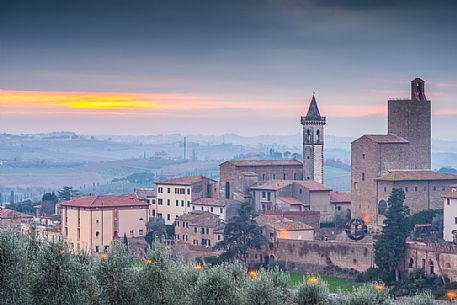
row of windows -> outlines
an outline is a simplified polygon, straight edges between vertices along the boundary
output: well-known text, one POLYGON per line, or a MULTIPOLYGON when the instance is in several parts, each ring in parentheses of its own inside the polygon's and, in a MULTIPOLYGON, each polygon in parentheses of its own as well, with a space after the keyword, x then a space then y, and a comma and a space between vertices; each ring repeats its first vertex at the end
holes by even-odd
MULTIPOLYGON (((174 188, 174 193, 177 194, 186 194, 187 191, 187 195, 190 195, 190 188, 174 188)), ((158 193, 162 193, 164 192, 164 188, 162 187, 158 187, 157 190, 158 193)), ((171 188, 169 187, 167 187, 166 190, 169 195, 171 192, 171 188)))
MULTIPOLYGON (((408 187, 403 187, 405 188, 401 188, 406 192, 409 192, 410 190, 410 188, 408 187)), ((433 186, 432 189, 433 191, 437 191, 438 189, 438 187, 437 186, 433 186)), ((415 186, 414 189, 415 193, 416 192, 419 190, 418 186, 415 186)), ((447 187, 443 186, 441 188, 442 191, 445 191, 447 187)), ((427 191, 427 186, 424 186, 423 189, 423 191, 427 191)), ((388 191, 387 187, 384 187, 384 192, 387 192, 388 191)))
MULTIPOLYGON (((184 235, 183 233, 182 238, 183 241, 188 241, 188 235, 184 235)), ((174 237, 178 240, 180 240, 180 235, 179 234, 174 237)))
MULTIPOLYGON (((211 246, 211 240, 205 239, 201 239, 201 245, 204 246, 211 246)), ((197 245, 199 244, 197 239, 194 239, 193 241, 193 245, 199 246, 197 245)))
MULTIPOLYGON (((214 209, 213 207, 210 207, 210 208, 206 210, 212 213, 214 213, 214 209)), ((219 211, 220 214, 223 214, 224 211, 223 208, 220 208, 219 211)), ((202 211, 204 211, 204 207, 202 205, 201 210, 202 211)), ((193 206, 193 210, 195 210, 195 206, 193 206)))
MULTIPOLYGON (((276 175, 274 172, 271 176, 271 180, 279 179, 286 180, 287 180, 287 176, 286 173, 283 173, 282 178, 281 175, 276 175)), ((261 179, 262 181, 266 181, 269 177, 269 175, 265 173, 262 173, 261 175, 261 179)), ((300 177, 298 173, 293 173, 293 180, 297 180, 300 177)), ((290 176, 289 179, 291 178, 290 176)))
MULTIPOLYGON (((189 227, 189 223, 187 221, 183 221, 182 224, 183 228, 187 228, 189 227)), ((175 221, 175 226, 179 227, 180 226, 180 222, 179 221, 175 221)))
MULTIPOLYGON (((203 228, 200 228, 200 234, 205 234, 205 230, 206 232, 206 234, 209 235, 209 228, 206 228, 206 231, 205 228, 201 227, 203 228)), ((197 227, 194 227, 194 233, 197 233, 198 229, 197 227)))
MULTIPOLYGON (((182 206, 180 207, 184 207, 185 205, 185 201, 183 200, 181 200, 181 204, 179 200, 176 200, 175 202, 175 206, 178 207, 181 205, 182 206)), ((163 199, 159 198, 158 201, 158 205, 163 205, 163 199)), ((167 199, 167 206, 170 206, 171 204, 171 200, 169 199, 167 199)), ((190 207, 190 201, 187 201, 187 207, 190 207)))

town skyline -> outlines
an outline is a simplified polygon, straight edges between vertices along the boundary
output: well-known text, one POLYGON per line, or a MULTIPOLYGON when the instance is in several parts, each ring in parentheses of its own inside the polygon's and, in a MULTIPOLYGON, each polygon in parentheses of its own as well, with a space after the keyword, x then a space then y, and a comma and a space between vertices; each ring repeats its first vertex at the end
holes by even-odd
POLYGON ((296 113, 304 114, 314 91, 323 113, 330 119, 327 128, 329 134, 356 137, 365 132, 385 132, 386 99, 409 96, 405 86, 414 76, 427 80, 427 97, 431 100, 434 123, 433 138, 457 140, 450 126, 457 120, 457 87, 455 50, 456 44, 450 37, 457 27, 452 14, 455 4, 447 0, 438 5, 432 5, 424 1, 394 3, 368 4, 358 0, 348 3, 308 1, 254 1, 248 5, 238 1, 217 5, 208 1, 174 5, 159 1, 136 1, 126 5, 121 0, 108 5, 105 1, 69 3, 48 0, 27 6, 9 2, 1 11, 0 102, 3 131, 9 133, 36 133, 69 130, 86 134, 140 134, 185 133, 258 135, 263 134, 294 134, 301 131, 296 113))

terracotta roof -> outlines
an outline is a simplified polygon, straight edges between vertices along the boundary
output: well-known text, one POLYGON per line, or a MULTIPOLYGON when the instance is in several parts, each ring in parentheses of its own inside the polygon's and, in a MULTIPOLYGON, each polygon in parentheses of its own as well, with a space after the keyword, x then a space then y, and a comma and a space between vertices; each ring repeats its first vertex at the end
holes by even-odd
POLYGON ((402 143, 404 144, 409 143, 408 140, 393 134, 388 134, 384 135, 363 135, 361 138, 365 137, 375 142, 383 144, 396 143, 402 143))
POLYGON ((149 205, 143 202, 138 199, 135 194, 125 194, 121 195, 108 195, 88 196, 76 198, 72 200, 61 203, 62 206, 81 207, 97 208, 110 207, 135 206, 142 207, 146 207, 149 205))
POLYGON ((453 191, 455 192, 448 192, 446 193, 441 197, 446 198, 457 199, 457 191, 453 191))
POLYGON ((33 218, 33 215, 26 214, 9 209, 8 209, 2 208, 4 209, 0 209, 0 219, 6 219, 23 218, 33 218))
POLYGON ((157 182, 156 181, 156 185, 159 184, 178 185, 186 185, 190 186, 196 183, 203 181, 205 178, 209 180, 213 180, 202 176, 186 176, 184 177, 180 177, 172 179, 165 180, 157 182))
POLYGON ((451 188, 457 188, 457 184, 452 184, 454 185, 450 185, 451 188))
POLYGON ((337 203, 351 203, 351 193, 349 192, 331 192, 330 195, 330 203, 336 204, 337 203))
POLYGON ((156 197, 156 194, 155 189, 151 188, 135 188, 134 191, 138 199, 143 200, 156 197))
POLYGON ((261 166, 301 166, 302 164, 301 162, 295 159, 291 159, 287 160, 231 160, 223 162, 221 165, 228 162, 236 166, 240 167, 261 166))
POLYGON ((444 173, 440 173, 429 170, 400 170, 398 171, 393 171, 381 177, 376 178, 376 180, 381 181, 407 181, 428 180, 457 180, 457 175, 444 173))
POLYGON ((331 189, 324 185, 318 182, 310 180, 272 180, 261 183, 258 183, 250 188, 253 188, 251 189, 264 190, 278 190, 292 184, 298 184, 302 186, 310 191, 330 191, 331 189))
POLYGON ((223 223, 221 219, 216 215, 206 211, 192 211, 192 212, 178 216, 175 220, 182 221, 189 221, 191 226, 210 227, 214 227, 218 226, 219 228, 221 223, 223 223))
POLYGON ((256 221, 259 226, 269 226, 275 229, 279 230, 283 229, 284 230, 296 231, 311 230, 314 228, 299 221, 295 221, 284 217, 280 215, 261 215, 256 217, 256 221))
POLYGON ((195 205, 215 206, 220 207, 224 207, 229 204, 234 203, 242 203, 236 200, 221 198, 200 198, 198 199, 193 201, 192 204, 195 205))
POLYGON ((278 197, 278 200, 282 202, 283 203, 291 205, 307 205, 298 199, 291 197, 278 197))

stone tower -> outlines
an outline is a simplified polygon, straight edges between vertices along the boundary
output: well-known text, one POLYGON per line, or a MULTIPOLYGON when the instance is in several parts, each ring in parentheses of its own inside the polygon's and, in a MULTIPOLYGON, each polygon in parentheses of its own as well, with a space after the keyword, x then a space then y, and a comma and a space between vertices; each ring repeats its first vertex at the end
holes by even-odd
POLYGON ((306 116, 301 116, 301 123, 303 126, 303 180, 312 180, 323 183, 323 165, 324 135, 324 126, 326 123, 326 118, 321 116, 314 95, 313 96, 306 116))
POLYGON ((407 140, 410 144, 410 156, 409 168, 414 169, 431 169, 431 102, 425 97, 425 84, 423 80, 419 78, 415 78, 411 83, 411 99, 392 99, 388 101, 388 133, 397 135, 407 140))

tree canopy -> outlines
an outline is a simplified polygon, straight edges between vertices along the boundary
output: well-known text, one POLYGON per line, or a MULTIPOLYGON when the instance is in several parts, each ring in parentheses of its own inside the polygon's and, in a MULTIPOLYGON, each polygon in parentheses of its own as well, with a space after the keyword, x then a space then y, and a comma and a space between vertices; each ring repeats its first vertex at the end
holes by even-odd
POLYGON ((225 227, 224 230, 224 240, 216 244, 216 249, 223 249, 224 251, 221 255, 221 259, 231 261, 235 259, 246 262, 246 255, 249 249, 255 248, 256 249, 260 249, 262 245, 266 244, 266 240, 262 234, 261 229, 258 225, 255 220, 256 213, 253 207, 244 203, 238 211, 238 215, 232 217, 225 227))
POLYGON ((406 221, 409 214, 409 208, 404 205, 405 193, 401 188, 394 188, 388 199, 388 208, 385 214, 386 218, 383 225, 382 234, 377 241, 375 245, 375 263, 386 274, 394 272, 397 280, 399 279, 398 270, 399 263, 403 260, 405 253, 405 241, 409 234, 409 229, 408 222, 406 221))

